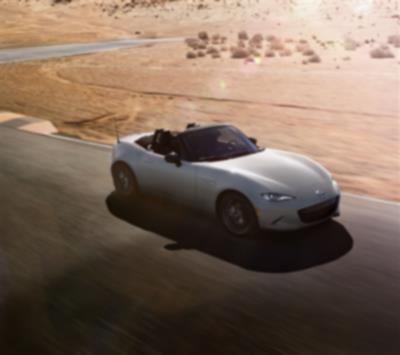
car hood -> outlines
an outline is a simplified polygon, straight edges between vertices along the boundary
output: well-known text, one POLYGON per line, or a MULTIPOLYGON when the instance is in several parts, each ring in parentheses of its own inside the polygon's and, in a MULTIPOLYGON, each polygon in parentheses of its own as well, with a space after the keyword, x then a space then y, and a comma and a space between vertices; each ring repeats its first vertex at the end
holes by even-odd
POLYGON ((269 192, 289 194, 297 197, 308 198, 317 195, 317 190, 325 196, 329 196, 334 193, 334 189, 331 177, 328 171, 319 164, 312 160, 306 157, 301 155, 283 151, 270 149, 267 149, 258 153, 236 158, 215 162, 219 168, 230 171, 231 173, 244 175, 257 181, 269 192))

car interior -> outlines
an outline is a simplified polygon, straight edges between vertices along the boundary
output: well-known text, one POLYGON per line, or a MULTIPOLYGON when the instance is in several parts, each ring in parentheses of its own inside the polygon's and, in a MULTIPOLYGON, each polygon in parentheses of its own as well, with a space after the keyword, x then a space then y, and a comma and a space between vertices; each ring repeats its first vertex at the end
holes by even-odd
POLYGON ((177 132, 173 132, 166 130, 162 129, 158 129, 151 135, 143 137, 135 142, 147 150, 150 150, 157 154, 166 155, 172 152, 179 152, 179 147, 176 135, 177 135, 177 132))
MULTIPOLYGON (((166 155, 172 152, 180 153, 180 147, 177 136, 181 132, 174 131, 172 132, 168 130, 160 129, 156 129, 154 133, 150 135, 143 137, 135 142, 147 150, 150 150, 157 154, 166 155)), ((190 123, 186 126, 186 130, 199 126, 195 123, 190 123)))

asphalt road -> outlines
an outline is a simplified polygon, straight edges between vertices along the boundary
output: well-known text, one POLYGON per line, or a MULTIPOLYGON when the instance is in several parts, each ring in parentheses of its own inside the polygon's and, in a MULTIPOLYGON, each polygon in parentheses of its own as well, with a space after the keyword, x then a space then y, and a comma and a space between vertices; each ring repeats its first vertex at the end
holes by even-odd
POLYGON ((400 348, 400 266, 399 205, 348 196, 343 197, 342 217, 335 222, 297 233, 261 235, 256 240, 242 240, 230 237, 213 222, 204 217, 161 201, 152 200, 122 201, 113 195, 109 172, 110 150, 23 132, 0 126, 0 261, 1 289, 4 296, 1 354, 246 354, 280 355, 285 354, 355 354, 398 355, 400 348))
POLYGON ((0 64, 8 63, 12 63, 24 61, 39 60, 72 56, 94 53, 111 50, 142 45, 148 45, 152 44, 173 42, 183 40, 180 38, 157 38, 155 39, 122 39, 118 40, 88 43, 76 43, 56 45, 51 45, 34 47, 16 48, 10 48, 0 49, 0 64))

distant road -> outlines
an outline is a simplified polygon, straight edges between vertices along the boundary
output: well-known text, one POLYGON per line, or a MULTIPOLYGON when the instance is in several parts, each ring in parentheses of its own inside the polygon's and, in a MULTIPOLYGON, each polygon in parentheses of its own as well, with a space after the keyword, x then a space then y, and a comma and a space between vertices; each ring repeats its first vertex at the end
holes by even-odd
POLYGON ((112 194, 109 149, 30 134, 0 125, 0 262, 6 282, 0 285, 7 295, 3 330, 2 354, 140 354, 335 355, 398 355, 400 347, 400 260, 399 205, 349 196, 343 196, 342 216, 335 222, 293 234, 260 235, 259 240, 243 240, 230 237, 209 219, 161 201, 122 201, 112 194))
POLYGON ((164 43, 182 41, 182 38, 159 38, 155 39, 126 39, 88 43, 78 43, 54 45, 49 45, 45 46, 3 49, 0 49, 0 64, 5 63, 11 63, 24 61, 39 60, 87 54, 123 48, 151 44, 164 43))

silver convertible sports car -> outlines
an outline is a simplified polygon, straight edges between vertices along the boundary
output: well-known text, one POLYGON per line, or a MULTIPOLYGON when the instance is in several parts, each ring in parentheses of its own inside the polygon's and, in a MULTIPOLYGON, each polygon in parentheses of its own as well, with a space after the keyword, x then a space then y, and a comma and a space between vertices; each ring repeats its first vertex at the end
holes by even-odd
POLYGON ((339 215, 340 189, 328 171, 318 163, 302 155, 284 151, 258 147, 256 139, 248 137, 238 129, 230 125, 225 124, 203 125, 189 124, 184 131, 176 132, 160 129, 154 132, 132 135, 120 139, 113 145, 112 162, 112 176, 117 193, 129 197, 139 194, 152 195, 170 199, 181 204, 207 212, 212 216, 216 216, 227 230, 236 236, 248 236, 254 234, 258 229, 293 230, 317 224, 339 215))

